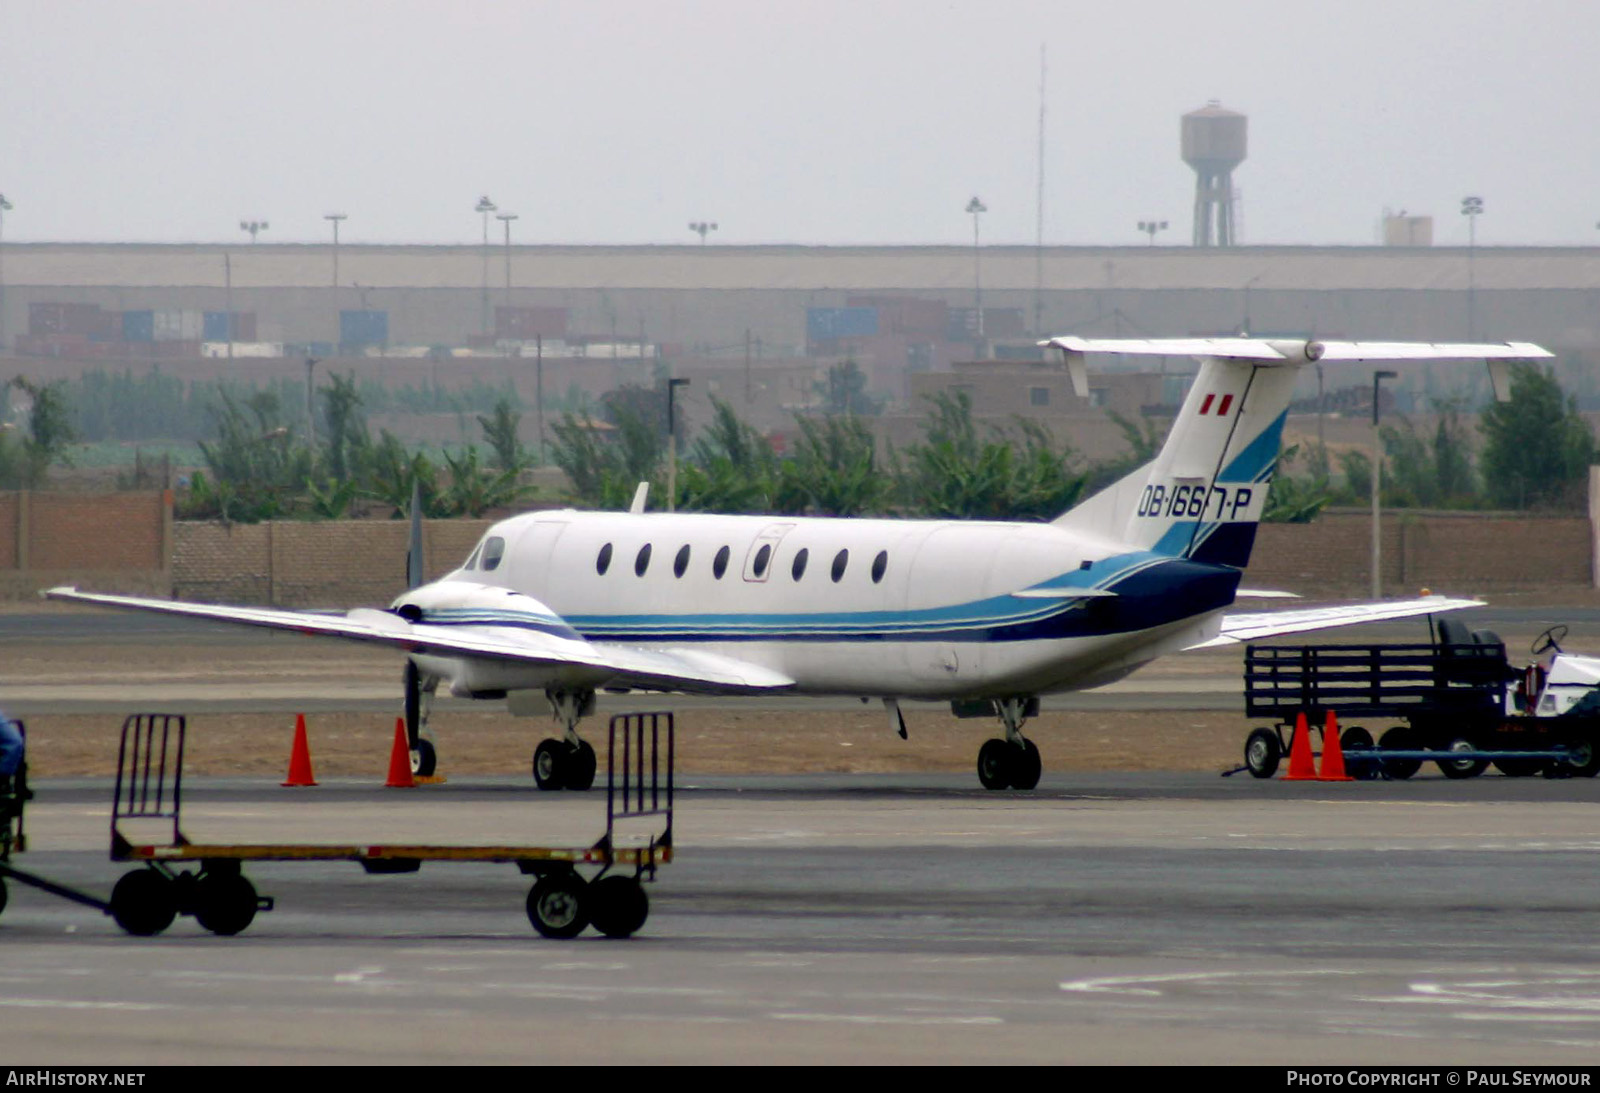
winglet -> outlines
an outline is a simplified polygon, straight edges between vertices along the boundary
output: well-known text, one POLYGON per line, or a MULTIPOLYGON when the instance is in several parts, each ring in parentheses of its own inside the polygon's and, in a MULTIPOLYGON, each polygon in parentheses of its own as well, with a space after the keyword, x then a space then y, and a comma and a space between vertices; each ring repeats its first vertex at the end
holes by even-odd
POLYGON ((629 514, 640 514, 644 513, 649 490, 648 480, 639 482, 629 508, 629 514))

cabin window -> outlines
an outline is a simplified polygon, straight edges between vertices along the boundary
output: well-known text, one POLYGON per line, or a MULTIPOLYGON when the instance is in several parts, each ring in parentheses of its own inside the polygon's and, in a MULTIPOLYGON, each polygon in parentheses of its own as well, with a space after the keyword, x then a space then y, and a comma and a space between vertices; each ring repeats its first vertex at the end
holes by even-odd
POLYGON ((606 574, 612 559, 613 551, 613 544, 607 543, 600 548, 596 563, 596 569, 598 574, 602 576, 606 574))
POLYGON ((481 564, 484 571, 492 571, 498 567, 504 554, 505 540, 498 536, 492 536, 486 540, 483 548, 481 564))
POLYGON ((832 563, 831 576, 833 582, 838 583, 842 579, 848 564, 848 549, 841 549, 836 555, 832 563))
POLYGON ((730 548, 726 544, 719 549, 714 557, 712 569, 714 577, 719 580, 724 576, 730 559, 730 548))
POLYGON ((888 562, 888 556, 887 551, 880 551, 876 556, 872 564, 871 573, 872 579, 874 583, 880 583, 885 574, 888 562))
POLYGON ((673 569, 675 577, 682 578, 689 564, 691 552, 689 545, 685 544, 680 549, 675 558, 673 569))
POLYGON ((763 544, 758 551, 754 563, 754 574, 757 579, 761 579, 765 577, 772 550, 771 544, 763 544))
POLYGON ((651 544, 647 543, 640 548, 637 555, 634 568, 637 576, 643 577, 648 569, 652 550, 651 544))
POLYGON ((793 560, 791 571, 793 580, 798 581, 801 579, 805 571, 809 556, 809 552, 807 548, 801 548, 796 554, 793 560))

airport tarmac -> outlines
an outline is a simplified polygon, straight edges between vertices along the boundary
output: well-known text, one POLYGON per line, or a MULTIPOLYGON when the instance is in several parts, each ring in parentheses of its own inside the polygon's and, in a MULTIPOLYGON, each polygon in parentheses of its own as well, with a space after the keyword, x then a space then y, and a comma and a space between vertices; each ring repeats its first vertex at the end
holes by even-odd
MULTIPOLYGON (((107 917, 17 886, 0 923, 0 1054, 17 1063, 920 1062, 1591 1064, 1600 1048, 1600 782, 1500 778, 1305 785, 1191 774, 1048 775, 1036 794, 987 794, 955 775, 685 777, 678 798, 677 861, 663 868, 644 930, 629 941, 540 939, 522 913, 529 880, 510 866, 431 864, 413 876, 365 877, 355 864, 260 864, 246 870, 279 904, 236 939, 211 937, 186 918, 157 939, 126 938, 107 917)), ((601 794, 535 794, 521 779, 464 778, 403 794, 349 781, 293 792, 244 778, 186 784, 185 829, 193 838, 470 842, 591 840, 604 824, 601 794)), ((95 779, 47 784, 29 817, 35 846, 19 863, 103 894, 124 868, 105 860, 108 785, 95 779)))
MULTIPOLYGON (((367 877, 353 863, 252 865, 247 872, 279 903, 238 938, 215 938, 184 918, 157 939, 128 938, 105 916, 15 885, 0 925, 0 1055, 25 1064, 627 1062, 1592 1064, 1600 1044, 1600 781, 1484 778, 1456 783, 1427 770, 1410 782, 1298 785, 1170 770, 1047 771, 1035 794, 977 790, 969 758, 985 726, 918 710, 904 755, 923 755, 946 732, 965 772, 683 775, 673 863, 663 868, 644 930, 631 940, 546 941, 534 933, 522 909, 530 880, 508 865, 433 864, 412 876, 367 877)), ((393 718, 397 661, 382 653, 334 643, 72 609, 0 614, 1 697, 8 712, 39 718, 41 761, 60 718, 86 711, 111 735, 121 714, 151 702, 185 711, 348 708, 393 718)), ((205 839, 591 843, 604 824, 602 794, 538 794, 525 774, 528 733, 510 736, 506 774, 469 776, 407 793, 334 777, 312 791, 278 789, 287 735, 282 725, 250 743, 279 777, 192 778, 185 784, 187 833, 205 839)), ((125 869, 106 860, 109 780, 62 777, 41 782, 23 866, 104 895, 125 869)), ((1055 709, 1143 711, 1238 708, 1236 651, 1165 659, 1110 690, 1050 700, 1055 709)), ((1600 612, 1511 608, 1468 620, 1502 630, 1517 657, 1532 634, 1567 615, 1593 634, 1600 612)), ((853 701, 766 700, 774 726, 802 710, 861 708, 853 701)), ((1150 762, 1192 746, 1189 726, 1155 713, 1147 723, 1173 726, 1150 762)), ((1422 640, 1415 624, 1342 632, 1336 640, 1422 640)), ((722 706, 674 698, 686 734, 722 706)), ((1048 758, 1093 737, 1040 736, 1048 758)), ((1225 751, 1232 757, 1248 726, 1240 716, 1225 751)), ((847 735, 826 746, 865 746, 847 735)))

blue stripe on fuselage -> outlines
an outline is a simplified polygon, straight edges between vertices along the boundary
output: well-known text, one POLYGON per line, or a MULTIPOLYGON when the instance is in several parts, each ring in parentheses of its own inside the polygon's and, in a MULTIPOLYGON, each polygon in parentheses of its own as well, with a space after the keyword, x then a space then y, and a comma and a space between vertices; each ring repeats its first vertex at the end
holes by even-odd
MULTIPOLYGON (((662 643, 761 642, 1004 642, 1118 634, 1151 628, 1214 610, 1232 603, 1240 575, 1236 569, 1142 553, 1118 557, 1117 572, 1103 588, 1116 594, 1053 602, 1007 595, 938 608, 843 613, 777 614, 574 616, 568 620, 585 639, 662 643)), ((1083 587, 1081 573, 1092 579, 1092 571, 1074 571, 1033 587, 1052 588, 1083 587)))

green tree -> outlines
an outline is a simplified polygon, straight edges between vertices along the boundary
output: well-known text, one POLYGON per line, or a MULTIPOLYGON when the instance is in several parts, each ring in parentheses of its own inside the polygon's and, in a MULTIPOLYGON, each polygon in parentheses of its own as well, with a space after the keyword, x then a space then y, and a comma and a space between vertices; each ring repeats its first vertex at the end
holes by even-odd
POLYGON ((972 419, 970 398, 963 392, 941 392, 929 397, 930 411, 922 442, 905 449, 909 470, 904 483, 909 506, 925 515, 962 519, 1051 518, 1075 504, 1087 482, 1087 475, 1075 471, 1076 453, 1067 445, 1057 446, 1045 428, 1037 422, 1020 421, 1017 436, 1003 429, 990 429, 990 438, 981 438, 972 419))
POLYGON ((501 471, 515 474, 526 468, 529 462, 527 454, 521 445, 518 433, 521 415, 515 411, 508 400, 502 398, 495 406, 489 416, 478 415, 477 419, 492 452, 494 465, 501 471))
POLYGON ((253 523, 289 515, 312 473, 312 452, 280 421, 278 396, 267 390, 252 394, 243 407, 225 392, 217 409, 217 438, 199 445, 211 477, 195 474, 185 515, 253 523))
POLYGON ((1589 466, 1595 459, 1595 440, 1591 429, 1578 412, 1574 398, 1565 397, 1554 376, 1533 365, 1513 366, 1508 401, 1492 403, 1483 414, 1479 426, 1485 441, 1480 465, 1490 501, 1501 508, 1571 508, 1582 506, 1589 466))
POLYGON ((64 380, 42 386, 36 385, 19 375, 13 381, 12 386, 31 397, 28 421, 28 436, 22 441, 20 467, 23 483, 29 488, 36 488, 41 484, 50 465, 66 459, 66 449, 76 439, 72 407, 67 397, 64 380))
POLYGON ((819 417, 796 417, 800 431, 792 457, 782 463, 775 507, 780 512, 829 516, 856 516, 880 512, 892 491, 892 482, 877 463, 874 437, 868 424, 853 416, 826 415, 819 417))
POLYGON ((370 441, 362 412, 363 398, 358 392, 353 374, 344 375, 330 374, 329 383, 317 389, 322 398, 325 435, 323 446, 323 463, 333 482, 344 483, 352 477, 370 441))
POLYGON ((867 394, 867 377, 853 357, 831 365, 824 379, 815 383, 815 390, 822 399, 824 412, 831 415, 857 414, 870 416, 881 414, 885 399, 867 394))

